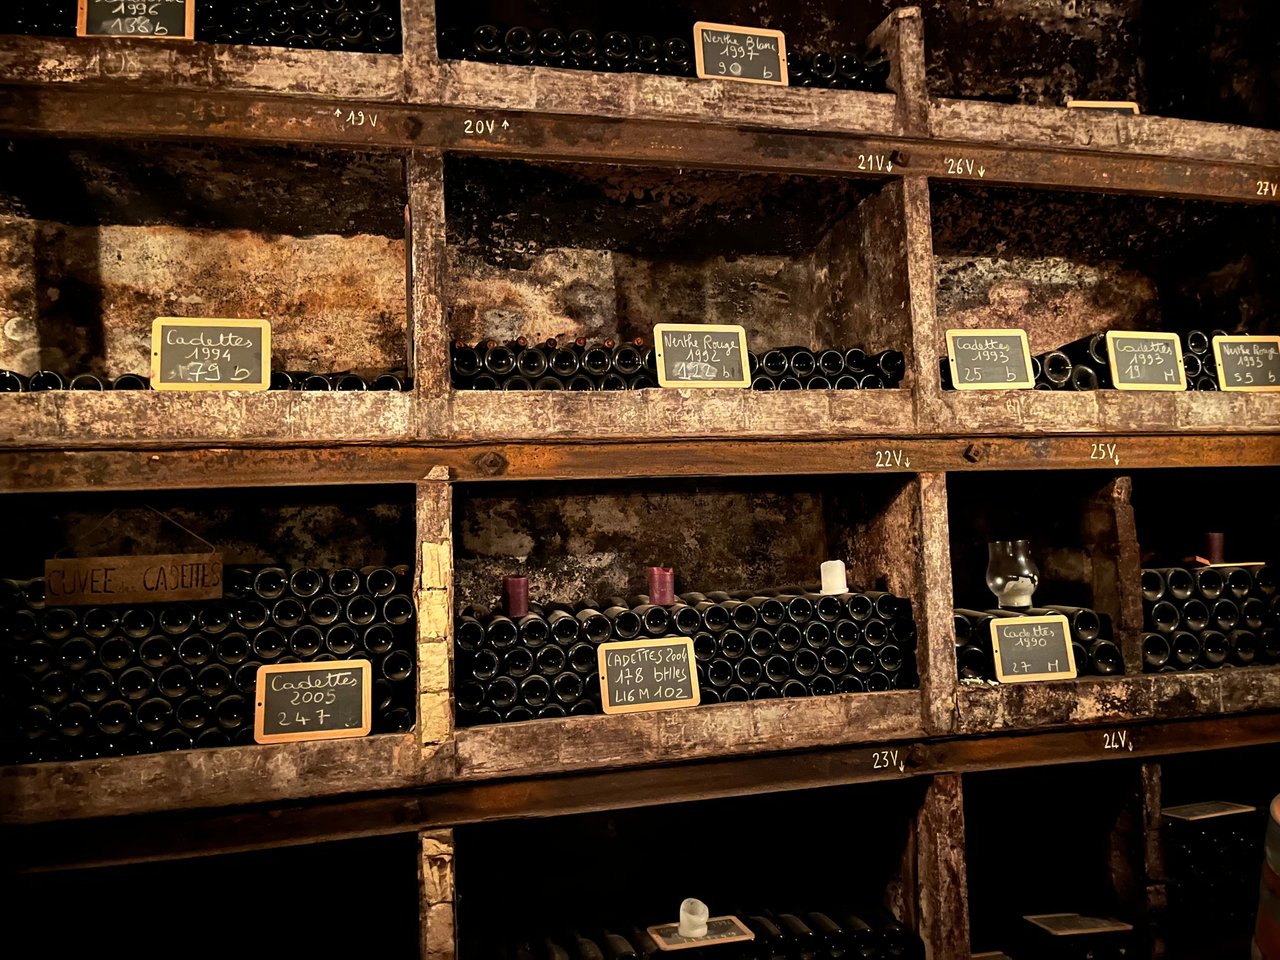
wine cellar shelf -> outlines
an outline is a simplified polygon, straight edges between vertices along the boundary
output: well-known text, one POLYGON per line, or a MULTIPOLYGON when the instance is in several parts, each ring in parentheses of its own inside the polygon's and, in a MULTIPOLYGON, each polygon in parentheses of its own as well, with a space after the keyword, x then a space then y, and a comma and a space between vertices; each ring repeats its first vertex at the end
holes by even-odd
MULTIPOLYGON (((311 845, 417 885, 414 947, 430 960, 491 956, 470 910, 494 896, 482 867, 515 829, 570 835, 605 857, 670 809, 698 823, 704 809, 761 824, 785 809, 889 811, 860 875, 938 960, 967 960, 1010 921, 991 885, 1035 874, 1017 851, 990 852, 991 798, 1051 787, 1088 813, 1065 828, 1066 882, 1097 885, 1088 906, 1139 926, 1146 956, 1170 958, 1172 874, 1162 809, 1198 800, 1219 756, 1240 764, 1221 782, 1256 802, 1280 753, 1280 664, 1268 655, 1219 669, 1145 673, 1144 567, 1196 551, 1204 531, 1225 530, 1230 559, 1277 562, 1280 392, 1087 390, 952 391, 938 374, 948 329, 1022 328, 1034 356, 1109 330, 1280 334, 1274 247, 1280 228, 1280 131, 1231 122, 975 99, 947 84, 925 31, 940 6, 906 7, 823 40, 885 55, 888 91, 787 87, 443 58, 437 42, 458 12, 448 0, 400 0, 402 54, 199 42, 0 35, 0 329, 0 370, 88 373, 104 382, 149 371, 149 324, 158 315, 270 319, 275 372, 329 379, 317 389, 176 393, 136 389, 0 392, 0 484, 24 578, 56 550, 128 512, 163 509, 229 543, 227 563, 402 563, 417 651, 404 724, 364 737, 0 764, 0 839, 37 910, 42 882, 132 870, 191 856, 241 872, 268 850, 305 872, 311 845), (527 723, 481 723, 457 695, 470 678, 456 628, 469 604, 487 609, 504 574, 526 574, 537 601, 643 595, 646 566, 673 565, 682 591, 753 591, 812 580, 825 558, 844 558, 856 588, 910 603, 909 667, 886 689, 727 703, 604 716, 587 696, 527 723), (650 343, 657 322, 742 324, 758 354, 793 343, 902 360, 880 389, 625 389, 584 388, 488 389, 452 361, 473 342, 650 343), (1022 684, 960 679, 954 610, 984 604, 985 544, 1015 531, 1041 551, 1043 601, 1096 608, 1118 649, 1118 674, 1022 684), (391 373, 394 389, 330 388, 347 371, 366 384, 391 373)), ((779 4, 725 0, 719 8, 750 18, 779 4)), ((820 0, 835 25, 848 5, 820 0)))

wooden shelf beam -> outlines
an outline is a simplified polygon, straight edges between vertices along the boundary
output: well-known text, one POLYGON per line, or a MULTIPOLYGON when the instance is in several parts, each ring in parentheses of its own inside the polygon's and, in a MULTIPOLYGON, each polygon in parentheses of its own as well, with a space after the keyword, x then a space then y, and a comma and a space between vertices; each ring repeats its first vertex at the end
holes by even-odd
POLYGON ((477 823, 639 807, 773 791, 796 790, 886 780, 1034 766, 1135 759, 1280 742, 1280 714, 1264 714, 1130 725, 1119 749, 1115 726, 1030 734, 896 742, 804 752, 778 753, 656 767, 560 775, 531 779, 486 781, 369 796, 352 795, 307 803, 265 804, 249 808, 155 813, 121 820, 74 820, 0 829, 9 864, 16 871, 42 871, 143 862, 442 828, 477 823))

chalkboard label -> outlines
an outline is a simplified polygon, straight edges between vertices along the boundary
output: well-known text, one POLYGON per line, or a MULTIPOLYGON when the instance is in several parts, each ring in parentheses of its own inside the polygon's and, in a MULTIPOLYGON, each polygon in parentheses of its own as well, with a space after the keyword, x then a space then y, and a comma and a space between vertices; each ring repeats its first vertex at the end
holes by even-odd
POLYGON ((699 21, 694 26, 694 43, 697 77, 781 85, 788 85, 784 34, 780 31, 699 21))
POLYGON ((140 39, 194 39, 195 0, 78 0, 77 36, 118 37, 140 39))
POLYGON ((1179 391, 1187 389, 1179 338, 1177 334, 1109 331, 1106 336, 1108 355, 1113 385, 1118 390, 1179 391))
POLYGON ((670 637, 661 639, 625 641, 602 644, 598 649, 598 665, 604 714, 615 714, 654 710, 672 709, 697 705, 700 701, 692 639, 687 637, 670 637))
POLYGON ((1077 674, 1069 627, 1065 616, 1059 615, 996 618, 990 623, 997 679, 1003 683, 1075 678, 1077 674))
POLYGON ((1280 391, 1280 336, 1218 336, 1213 339, 1214 352, 1217 364, 1219 385, 1222 391, 1280 391))
POLYGON ((745 328, 735 325, 688 324, 659 324, 654 326, 654 338, 658 379, 661 386, 685 388, 726 387, 749 387, 751 382, 745 328))
POLYGON ((264 320, 163 318, 153 322, 151 380, 153 389, 179 391, 220 390, 267 390, 270 380, 270 323, 264 320))
POLYGON ((1196 821, 1234 815, 1256 812, 1257 807, 1221 801, 1206 801, 1165 808, 1161 811, 1163 816, 1168 818, 1189 821, 1196 821))
POLYGON ((666 924, 648 927, 647 931, 661 951, 673 951, 715 944, 721 944, 754 940, 754 934, 737 917, 727 916, 707 919, 707 934, 697 938, 682 937, 678 931, 679 923, 666 924))
POLYGON ((947 353, 951 369, 951 382, 957 390, 1027 389, 1035 387, 1026 332, 1020 329, 983 330, 947 329, 946 334, 947 353))
POLYGON ((257 743, 268 743, 362 737, 371 730, 371 664, 366 659, 312 663, 264 665, 257 672, 254 738, 257 743))
POLYGON ((1024 916, 1024 919, 1055 936, 1064 936, 1118 932, 1128 932, 1133 930, 1133 925, 1112 919, 1090 917, 1071 913, 1035 915, 1024 916))
POLYGON ((46 561, 44 574, 47 603, 66 606, 178 602, 220 599, 223 595, 222 554, 151 555, 56 559, 46 561))

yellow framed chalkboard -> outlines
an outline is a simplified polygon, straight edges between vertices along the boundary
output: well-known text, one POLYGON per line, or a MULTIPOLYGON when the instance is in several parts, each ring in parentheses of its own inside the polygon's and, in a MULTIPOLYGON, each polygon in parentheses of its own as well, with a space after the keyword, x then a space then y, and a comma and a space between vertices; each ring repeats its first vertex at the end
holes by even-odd
POLYGON ((271 370, 271 330, 269 321, 244 319, 160 317, 154 321, 152 331, 151 386, 157 391, 199 391, 222 390, 258 391, 269 389, 271 370))
POLYGON ((76 35, 80 37, 112 37, 130 39, 194 40, 195 0, 78 0, 76 35))

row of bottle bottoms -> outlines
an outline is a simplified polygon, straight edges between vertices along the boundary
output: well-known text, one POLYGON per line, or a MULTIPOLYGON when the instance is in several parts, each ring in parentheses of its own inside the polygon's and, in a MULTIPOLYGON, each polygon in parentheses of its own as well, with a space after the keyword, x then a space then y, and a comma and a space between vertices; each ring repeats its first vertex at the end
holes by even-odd
POLYGON ((126 607, 103 606, 77 609, 47 605, 42 579, 0 581, 0 738, 0 751, 7 762, 71 759, 252 742, 252 700, 259 668, 271 664, 366 660, 372 662, 374 732, 392 732, 413 726, 416 635, 414 606, 409 596, 396 590, 408 587, 408 567, 325 570, 271 566, 225 568, 226 599, 126 607))
MULTIPOLYGON (((742 910, 732 914, 753 934, 753 939, 730 943, 709 943, 705 949, 692 948, 690 956, 714 956, 723 960, 759 960, 860 958, 864 960, 923 960, 925 952, 921 938, 881 907, 869 906, 854 911, 829 908, 823 911, 742 910)), ((620 924, 596 930, 534 935, 490 949, 486 954, 506 960, 631 960, 664 955, 645 928, 620 924)))
MULTIPOLYGON (((1105 332, 1097 332, 1052 351, 1031 356, 1033 377, 1036 389, 1087 391, 1113 386, 1105 332)), ((1188 390, 1218 390, 1217 365, 1212 350, 1212 338, 1227 335, 1225 331, 1215 330, 1208 332, 1191 330, 1181 336, 1183 366, 1188 390)), ((948 360, 942 357, 940 364, 943 389, 954 389, 948 360)))
MULTIPOLYGON (((530 65, 585 70, 695 76, 695 58, 690 41, 682 37, 659 37, 613 30, 599 35, 587 28, 564 30, 553 26, 536 31, 521 25, 505 28, 486 22, 469 30, 450 27, 439 32, 440 57, 525 66, 530 65)), ((788 82, 792 86, 871 91, 887 91, 889 64, 885 58, 868 64, 853 50, 836 51, 821 50, 803 53, 787 51, 788 82)))
MULTIPOLYGON (((521 338, 506 343, 488 339, 473 346, 457 341, 451 346, 450 365, 454 388, 487 390, 510 389, 624 390, 657 387, 656 353, 640 338, 621 343, 611 339, 590 343, 584 338, 562 344, 552 338, 538 345, 521 338)), ((755 390, 896 388, 905 374, 905 358, 901 351, 890 349, 870 354, 860 348, 810 348, 792 345, 763 352, 748 351, 748 367, 755 390)))
MULTIPOLYGON (((398 54, 401 50, 401 20, 399 0, 288 0, 284 2, 243 2, 239 0, 197 0, 195 16, 195 39, 204 42, 398 54)), ((0 32, 42 36, 75 36, 77 6, 57 0, 8 0, 0 14, 0 32)), ((141 26, 138 33, 149 32, 141 26)))
MULTIPOLYGON (((150 378, 140 374, 126 373, 112 379, 89 373, 69 375, 50 370, 39 370, 28 376, 10 370, 0 369, 0 392, 39 392, 69 390, 103 391, 108 390, 151 390, 150 378)), ((409 388, 409 382, 403 372, 387 372, 368 378, 351 372, 321 373, 273 371, 270 378, 270 390, 339 391, 402 391, 409 388)))
POLYGON ((910 602, 886 592, 820 594, 816 588, 786 587, 775 590, 683 594, 655 604, 649 595, 524 605, 521 616, 474 605, 461 607, 455 625, 456 700, 461 723, 494 723, 600 712, 597 646, 605 642, 672 636, 692 637, 702 704, 917 687, 916 628, 910 602))
POLYGON ((1149 568, 1142 571, 1144 630, 1142 637, 1144 669, 1148 672, 1242 667, 1280 663, 1280 593, 1276 567, 1209 567, 1195 568, 1149 568))
POLYGON ((958 676, 962 679, 995 680, 996 676, 991 631, 992 622, 1002 618, 1025 616, 1065 616, 1069 627, 1077 674, 1104 676, 1124 674, 1123 654, 1114 641, 1110 617, 1090 608, 1058 605, 1049 606, 1022 610, 999 609, 983 610, 957 608, 953 611, 958 676))

